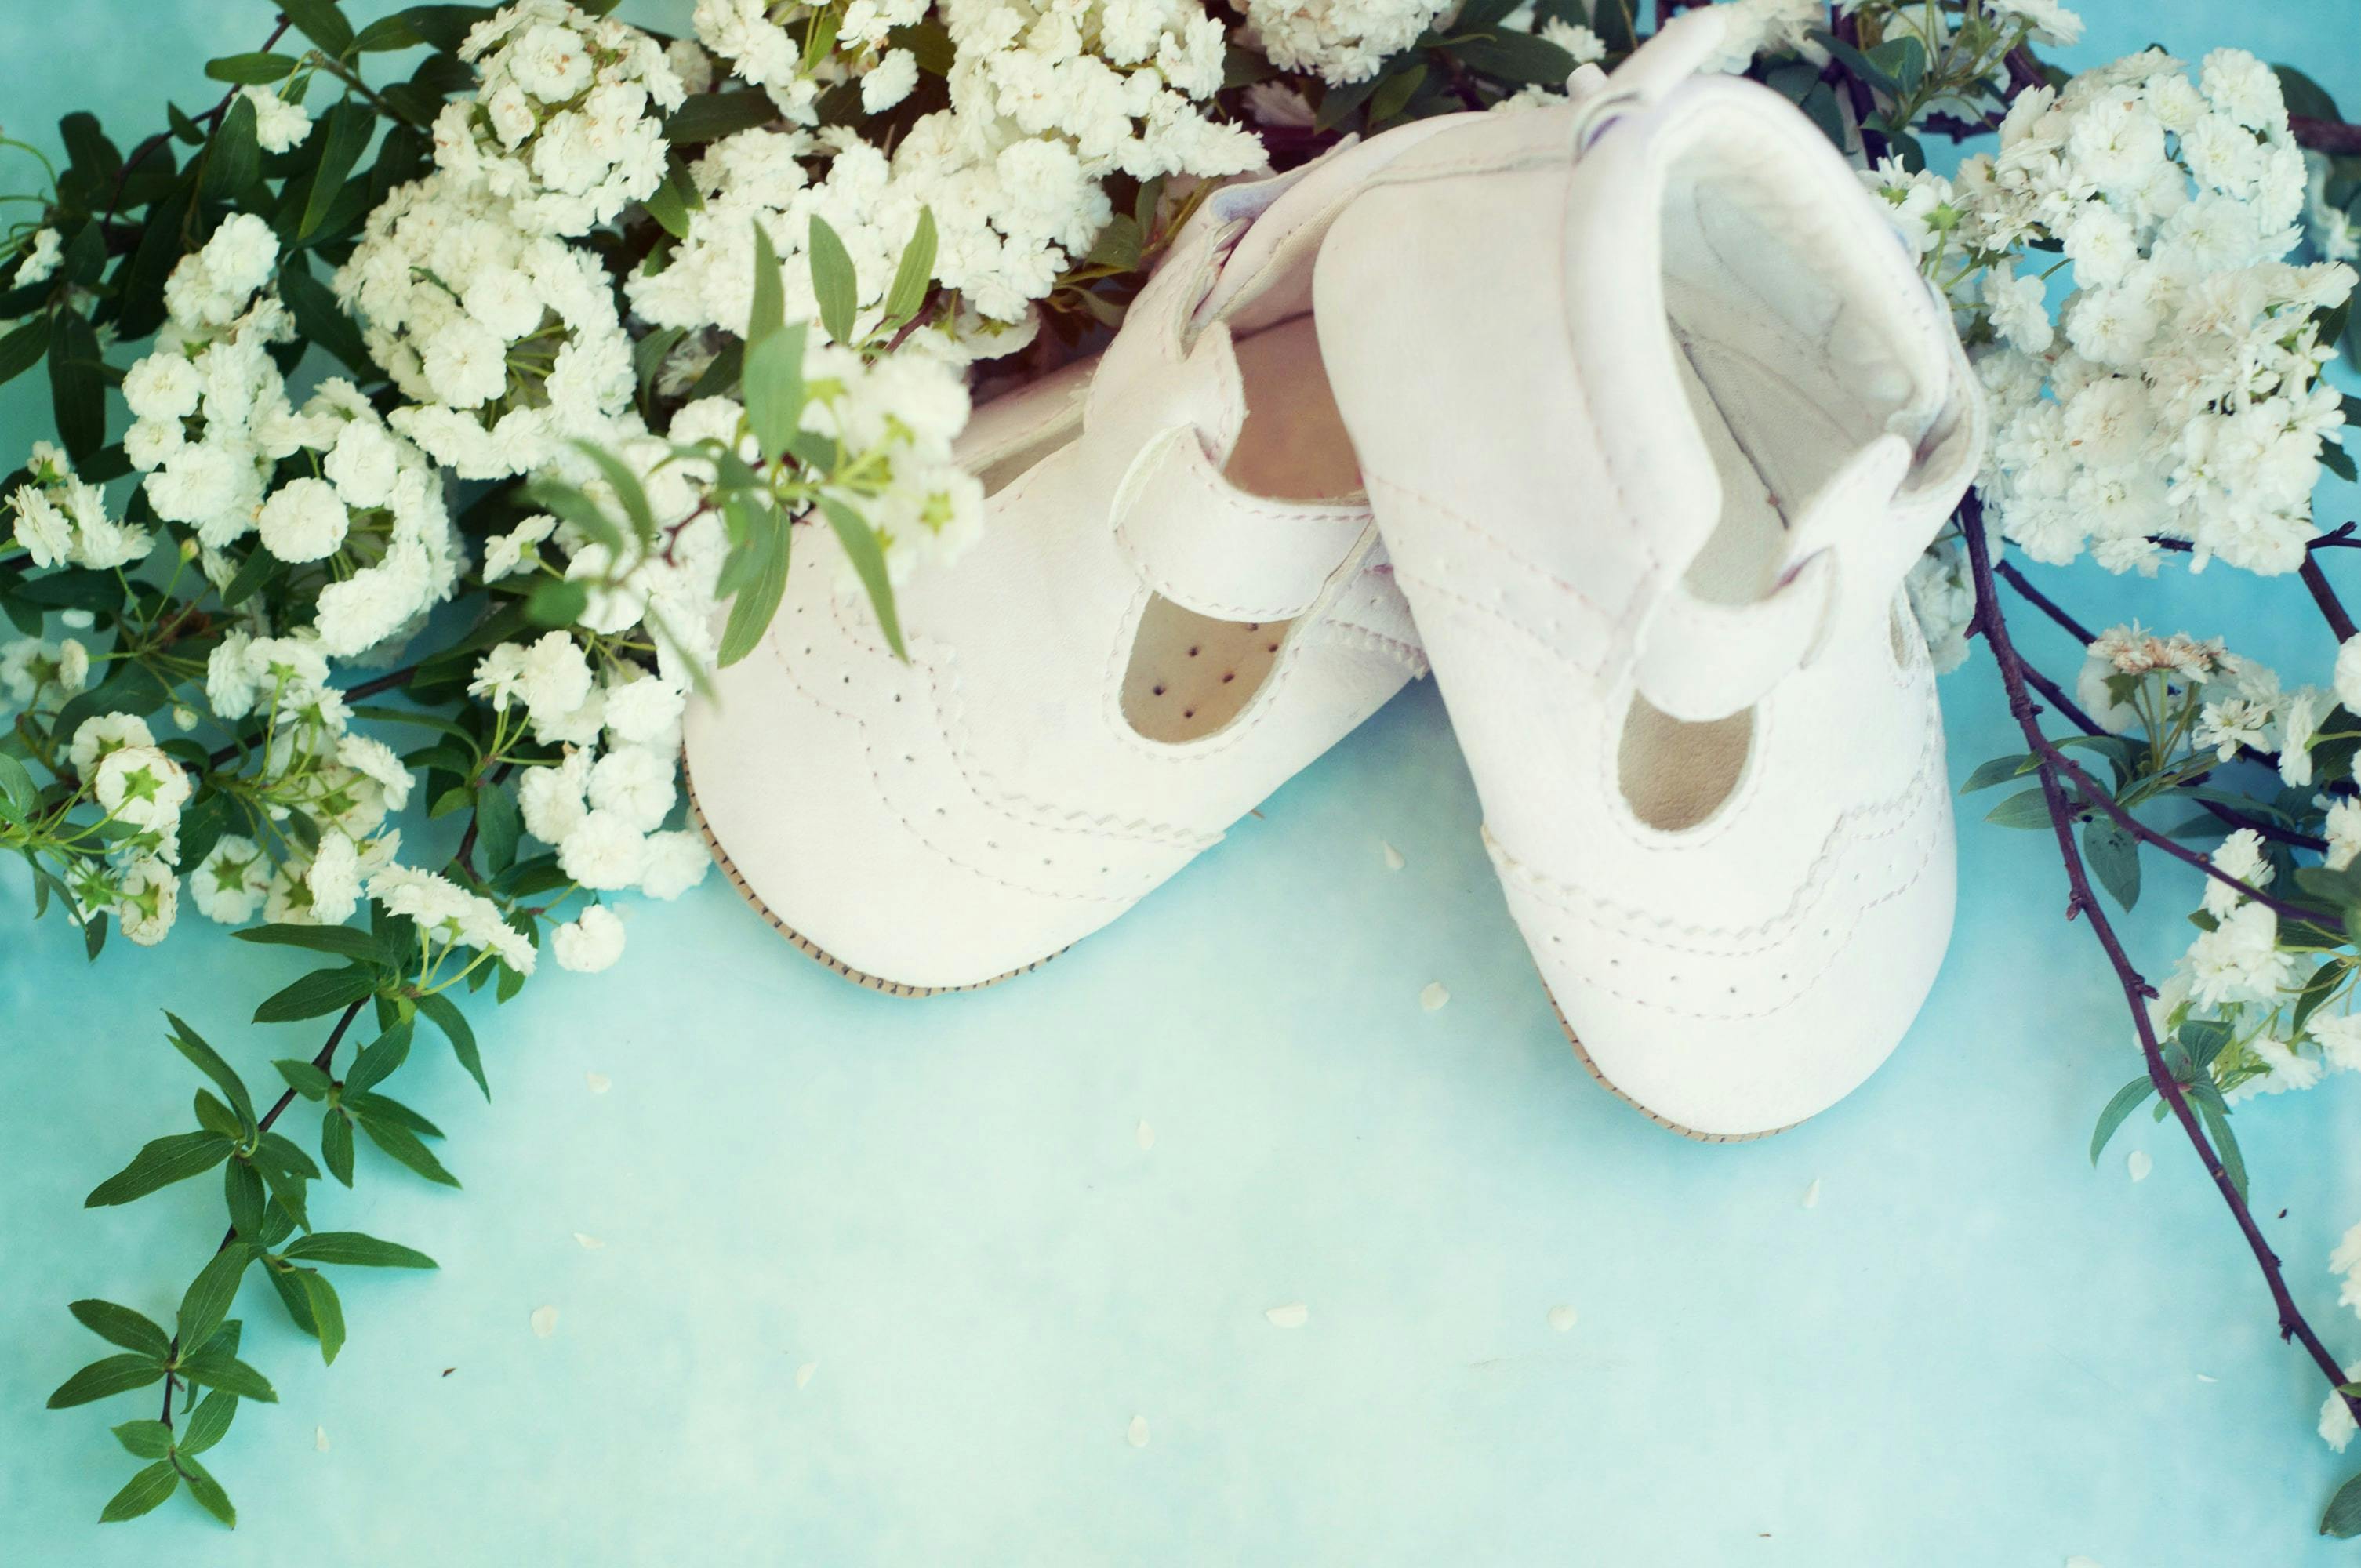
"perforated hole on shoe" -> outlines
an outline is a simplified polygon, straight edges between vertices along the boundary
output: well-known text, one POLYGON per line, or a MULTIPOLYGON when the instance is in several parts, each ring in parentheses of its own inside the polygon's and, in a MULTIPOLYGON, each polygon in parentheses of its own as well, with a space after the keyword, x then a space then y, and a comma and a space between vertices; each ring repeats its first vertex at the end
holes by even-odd
MULTIPOLYGON (((1239 340, 1234 345, 1246 406, 1246 417, 1224 476, 1241 490, 1270 499, 1317 502, 1350 498, 1362 488, 1358 466, 1325 375, 1312 320, 1301 315, 1239 340)), ((1137 732, 1150 740, 1177 745, 1219 732, 1250 704, 1267 680, 1295 623, 1228 621, 1202 615, 1157 595, 1144 610, 1122 687, 1123 712, 1137 732)))

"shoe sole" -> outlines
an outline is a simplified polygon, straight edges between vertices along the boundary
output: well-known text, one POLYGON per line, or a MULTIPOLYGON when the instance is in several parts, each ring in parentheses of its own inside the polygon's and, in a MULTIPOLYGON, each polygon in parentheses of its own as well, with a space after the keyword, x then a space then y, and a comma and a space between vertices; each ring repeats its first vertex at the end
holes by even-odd
POLYGON ((919 997, 980 990, 1038 970, 1067 949, 1060 950, 1032 963, 982 981, 950 986, 917 986, 871 974, 847 965, 791 927, 774 912, 751 887, 714 832, 703 812, 685 754, 681 764, 689 813, 714 860, 741 897, 794 947, 840 976, 867 989, 898 997, 919 997))
POLYGON ((1705 1133, 1667 1119, 1623 1091, 1599 1069, 1581 1042, 1544 981, 1544 990, 1558 1021, 1580 1064, 1604 1089, 1657 1125, 1690 1140, 1709 1144, 1740 1144, 1771 1137, 1802 1124, 1802 1121, 1759 1132, 1737 1135, 1705 1133))

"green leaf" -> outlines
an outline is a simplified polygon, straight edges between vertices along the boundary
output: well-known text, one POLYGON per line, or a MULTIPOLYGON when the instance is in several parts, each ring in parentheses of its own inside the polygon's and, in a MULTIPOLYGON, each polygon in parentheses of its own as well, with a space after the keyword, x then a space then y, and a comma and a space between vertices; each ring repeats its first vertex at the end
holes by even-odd
POLYGON ((2271 68, 2278 76, 2286 107, 2291 115, 2327 120, 2338 120, 2343 118, 2333 97, 2314 80, 2298 69, 2285 64, 2275 64, 2271 68))
POLYGON ((477 1082, 485 1098, 489 1100, 489 1093, 477 1043, 471 1028, 458 1007, 446 994, 436 992, 416 999, 420 1012, 441 1031, 449 1041, 460 1063, 477 1082))
POLYGON ((4 384, 27 370, 40 360, 48 349, 50 334, 50 317, 44 313, 29 317, 0 339, 0 384, 4 384))
POLYGON ((363 1093, 388 1077, 401 1066, 410 1052, 414 1025, 411 1018, 401 1018, 358 1055, 344 1077, 345 1091, 348 1095, 363 1093))
POLYGON ((221 1088, 244 1125, 252 1128, 257 1119, 253 1103, 246 1084, 211 1046, 181 1019, 169 1011, 165 1014, 172 1028, 170 1042, 176 1049, 221 1088))
POLYGON ((368 24, 360 30, 352 47, 355 53, 394 51, 421 47, 426 41, 413 28, 406 16, 397 14, 368 24))
POLYGON ((311 1063, 291 1058, 281 1058, 274 1061, 273 1065, 291 1087, 307 1099, 323 1100, 334 1084, 329 1075, 311 1063))
POLYGON ((1490 36, 1450 38, 1445 47, 1467 68, 1501 82, 1525 85, 1561 86, 1576 67, 1573 57, 1562 48, 1530 33, 1504 31, 1490 36))
POLYGON ((69 1408, 148 1386, 164 1377, 164 1367, 157 1358, 145 1354, 128 1354, 104 1358, 79 1370, 49 1395, 46 1406, 52 1409, 69 1408))
POLYGON ((326 953, 359 962, 386 962, 390 956, 374 934, 342 926, 305 926, 277 924, 247 927, 232 933, 238 939, 261 945, 286 946, 326 953))
POLYGON ((136 1457, 151 1460, 163 1457, 172 1445, 173 1431, 159 1420, 143 1420, 121 1423, 111 1429, 122 1446, 136 1457))
POLYGON ((258 1007, 254 1015, 255 1023, 277 1023, 301 1021, 335 1012, 374 994, 379 985, 379 974, 372 968, 357 964, 346 968, 313 970, 272 995, 258 1007))
POLYGON ((336 302, 329 287, 310 275, 298 257, 282 265, 278 279, 280 290, 302 338, 328 350, 366 381, 379 379, 379 374, 357 327, 336 302))
POLYGON ((255 1254, 247 1244, 234 1242, 215 1255, 201 1270, 185 1293, 178 1313, 179 1341, 183 1346, 203 1345, 226 1318, 244 1275, 255 1254))
POLYGON ((348 1189, 353 1185, 354 1163, 354 1146, 350 1121, 342 1112, 332 1110, 324 1117, 321 1142, 323 1163, 333 1177, 348 1189))
POLYGON ((160 1360, 170 1353, 169 1337, 162 1328, 137 1310, 101 1299, 86 1299, 71 1302, 69 1310, 82 1324, 110 1343, 136 1351, 148 1354, 160 1360))
POLYGON ((2037 787, 2011 796, 1989 812, 1985 820, 2003 827, 2029 829, 2050 828, 2051 820, 2044 792, 2037 787))
POLYGON ((1413 61, 1405 68, 1387 75, 1368 101, 1368 121, 1373 126, 1390 121, 1403 110, 1428 77, 1429 68, 1424 62, 1413 61))
POLYGON ((2114 819, 2098 816, 2086 823, 2081 836, 2085 860, 2101 883, 2126 911, 2137 902, 2142 879, 2137 839, 2114 819))
POLYGON ((245 85, 263 85, 280 81, 293 73, 298 62, 294 57, 272 52, 253 52, 217 58, 207 62, 203 72, 208 78, 224 82, 245 85))
POLYGON ((182 1359, 181 1371, 186 1378, 209 1388, 220 1389, 261 1402, 276 1403, 276 1392, 262 1374, 230 1353, 209 1348, 204 1352, 182 1359))
POLYGON ((486 873, 496 875, 513 865, 522 833, 522 817, 515 799, 503 785, 488 782, 477 789, 475 805, 478 842, 486 873))
POLYGON ((1332 130, 1345 124, 1377 91, 1386 72, 1383 68, 1358 82, 1326 87, 1315 110, 1313 130, 1321 132, 1332 130))
POLYGON ((341 57, 356 41, 351 24, 339 10, 335 0, 279 0, 279 9, 285 18, 331 57, 341 57))
POLYGON ((764 90, 751 88, 692 95, 666 120, 662 131, 667 143, 676 148, 715 140, 778 119, 778 111, 764 90))
POLYGON ((1960 786, 1960 793, 1963 795, 1993 786, 2022 776, 2035 767, 2035 760, 2028 752, 1994 758, 1979 765, 1960 786))
POLYGON ((298 1271, 297 1277, 305 1294, 308 1310, 324 1364, 332 1364, 346 1339, 346 1327, 340 1302, 333 1285, 314 1268, 298 1271))
POLYGON ((745 580, 733 598, 719 652, 719 662, 724 668, 746 657, 760 642, 784 595, 790 556, 790 532, 788 525, 768 499, 743 494, 730 499, 726 510, 745 534, 741 547, 747 553, 741 575, 745 580))
POLYGON ((318 1232, 291 1244, 280 1255, 291 1260, 300 1259, 313 1263, 361 1266, 421 1268, 437 1268, 434 1259, 412 1248, 355 1232, 318 1232))
POLYGON ((312 137, 320 143, 319 159, 295 234, 299 240, 306 238, 320 227, 373 135, 377 114, 357 101, 348 100, 331 108, 319 123, 312 137))
POLYGON ((823 218, 815 214, 809 223, 808 257, 813 288, 822 323, 831 339, 840 344, 851 343, 858 305, 858 276, 842 240, 823 218))
POLYGON ((93 327, 88 318, 70 309, 54 313, 49 361, 53 410, 59 434, 70 455, 80 460, 96 452, 104 443, 105 368, 93 327))
POLYGON ((214 1445, 228 1430, 236 1413, 237 1395, 217 1388, 206 1397, 184 1423, 179 1446, 183 1455, 202 1453, 214 1445))
POLYGON ((456 1188, 461 1184, 436 1158, 412 1131, 389 1117, 357 1113, 363 1132, 386 1154, 427 1179, 456 1188))
POLYGON ((897 659, 907 660, 883 551, 873 529, 855 511, 835 499, 823 496, 818 502, 869 597, 882 631, 897 659))
POLYGON ((561 629, 573 625, 588 609, 588 588, 578 580, 545 579, 535 585, 527 600, 527 614, 535 626, 561 629))
POLYGON ((85 1207, 110 1206, 128 1202, 171 1184, 204 1172, 229 1157, 234 1142, 211 1131, 175 1135, 149 1141, 126 1168, 92 1190, 84 1200, 85 1207))
POLYGON ((260 175, 261 157, 257 130, 257 116, 254 104, 241 95, 234 100, 210 138, 203 160, 199 187, 200 198, 209 202, 233 199, 251 186, 260 175))
POLYGON ((225 1164, 225 1194, 233 1229, 239 1237, 249 1242, 258 1239, 267 1223, 265 1184, 261 1173, 247 1159, 234 1159, 225 1164))
POLYGON ((884 302, 884 320, 889 326, 897 326, 916 317, 924 303, 931 281, 939 244, 938 228, 929 207, 922 207, 910 241, 905 248, 884 302))
POLYGON ((98 1522, 117 1522, 136 1518, 153 1510, 170 1497, 180 1485, 180 1475, 170 1460, 161 1460, 140 1470, 104 1506, 98 1522))
POLYGON ((2219 1105, 2217 1096, 2194 1096, 2199 1113, 2214 1145, 2225 1175, 2242 1201, 2246 1198, 2247 1176, 2241 1151, 2230 1126, 2228 1113, 2219 1105))
POLYGON ((441 53, 456 55, 475 26, 494 14, 495 6, 445 4, 412 5, 399 14, 418 39, 441 53))
POLYGON ((2341 1486, 2325 1510, 2319 1528, 2320 1534, 2346 1540, 2361 1533, 2361 1474, 2357 1474, 2341 1486))
POLYGON ((2106 1146, 2123 1121, 2155 1091, 2155 1084, 2144 1074, 2126 1084, 2113 1096, 2099 1116, 2090 1146, 2090 1157, 2094 1168, 2106 1146))
POLYGON ((194 1459, 185 1454, 175 1456, 174 1464, 187 1483, 192 1497, 219 1521, 234 1530, 236 1523, 236 1510, 225 1492, 207 1470, 194 1459))

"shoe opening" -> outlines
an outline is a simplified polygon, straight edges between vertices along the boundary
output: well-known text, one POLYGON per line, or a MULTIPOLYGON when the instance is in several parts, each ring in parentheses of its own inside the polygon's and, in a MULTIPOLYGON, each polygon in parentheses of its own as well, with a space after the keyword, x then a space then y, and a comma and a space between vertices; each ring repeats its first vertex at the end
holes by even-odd
MULTIPOLYGON (((1235 343, 1247 414, 1224 475, 1231 484, 1248 493, 1276 500, 1332 501, 1354 496, 1362 488, 1358 465, 1326 376, 1312 317, 1302 314, 1235 343)), ((1158 595, 1144 611, 1121 691, 1124 716, 1143 737, 1164 743, 1186 743, 1214 734, 1238 715, 1266 682, 1293 622, 1235 622, 1202 615, 1158 595)))
MULTIPOLYGON (((1719 481, 1723 509, 1715 529, 1684 574, 1688 591, 1715 603, 1747 604, 1772 593, 1787 565, 1794 512, 1870 443, 1889 433, 1903 435, 1918 455, 1905 488, 1961 458, 1953 448, 1968 438, 1956 405, 1950 356, 1916 301, 1895 299, 1890 272, 1865 265, 1855 248, 1863 239, 1853 191, 1831 190, 1826 173, 1790 148, 1743 144, 1734 133, 1702 138, 1676 159, 1667 177, 1661 216, 1664 302, 1675 368, 1719 481)), ((1636 695, 1623 728, 1618 772, 1626 798, 1642 821, 1668 831, 1697 826, 1715 813, 1741 781, 1755 729, 1752 709, 1702 723, 1674 718, 1636 695)))

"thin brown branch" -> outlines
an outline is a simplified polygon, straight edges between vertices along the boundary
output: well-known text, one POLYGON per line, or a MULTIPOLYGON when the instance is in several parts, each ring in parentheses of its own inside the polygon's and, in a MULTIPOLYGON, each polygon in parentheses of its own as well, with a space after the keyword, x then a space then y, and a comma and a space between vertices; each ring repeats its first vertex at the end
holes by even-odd
MULTIPOLYGON (((2067 800, 2058 754, 2042 732, 2025 663, 2015 649, 2007 628, 1977 498, 1972 493, 1964 500, 1960 521, 1976 589, 1978 627, 1998 666, 2012 716, 2040 762, 2037 770, 2070 890, 2068 917, 2082 914, 2108 958, 2133 1020, 2149 1078, 2188 1138, 2248 1245, 2272 1297, 2281 1337, 2300 1343, 2334 1391, 2344 1387, 2345 1375, 2292 1297, 2279 1262, 2199 1122, 2184 1089, 2166 1064, 2147 1003, 2154 992, 2133 964, 2094 893, 2071 828, 2076 808, 2067 800)), ((2347 1408, 2361 1420, 2361 1397, 2344 1395, 2347 1408)))
POLYGON ((2305 148, 2334 156, 2361 154, 2361 126, 2345 122, 2290 114, 2289 129, 2297 143, 2305 148))
POLYGON ((2358 629, 2326 576, 2316 554, 2308 550, 2300 570, 2300 576, 2340 645, 2355 637, 2358 629))

